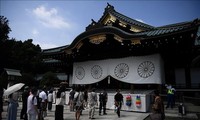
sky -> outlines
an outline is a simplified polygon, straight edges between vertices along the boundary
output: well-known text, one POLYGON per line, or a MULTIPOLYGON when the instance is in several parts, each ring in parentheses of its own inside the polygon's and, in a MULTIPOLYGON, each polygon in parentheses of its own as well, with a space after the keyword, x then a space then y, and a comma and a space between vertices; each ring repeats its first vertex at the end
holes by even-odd
POLYGON ((24 41, 29 39, 33 39, 33 44, 39 44, 42 49, 48 49, 62 46, 66 45, 70 45, 75 38, 80 34, 85 31, 85 28, 91 23, 91 19, 98 21, 103 14, 104 10, 107 5, 107 2, 113 6, 116 11, 127 16, 131 18, 145 23, 156 27, 171 24, 182 22, 191 21, 197 18, 200 18, 200 0, 106 0, 89 0, 85 1, 81 0, 0 0, 0 15, 6 17, 9 21, 9 25, 12 31, 9 33, 9 37, 18 40, 24 41))

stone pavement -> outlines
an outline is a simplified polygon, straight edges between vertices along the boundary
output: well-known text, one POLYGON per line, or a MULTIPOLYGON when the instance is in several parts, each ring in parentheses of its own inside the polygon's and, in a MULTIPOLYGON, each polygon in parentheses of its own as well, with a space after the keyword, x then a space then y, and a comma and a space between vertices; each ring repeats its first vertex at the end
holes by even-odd
MULTIPOLYGON (((115 110, 107 110, 107 115, 103 115, 99 116, 98 111, 98 109, 96 109, 94 118, 101 120, 145 120, 149 120, 148 117, 150 113, 143 113, 135 112, 121 111, 121 116, 119 119, 118 117, 114 111, 115 110)), ((184 116, 182 116, 179 114, 178 113, 178 109, 177 107, 173 109, 168 108, 170 109, 165 110, 166 119, 164 120, 172 120, 176 119, 177 120, 181 119, 188 120, 197 120, 198 118, 198 116, 194 113, 188 113, 184 116)), ((70 112, 69 110, 69 106, 65 105, 64 110, 64 120, 75 120, 75 112, 70 112)), ((55 112, 55 104, 53 104, 53 108, 52 111, 48 111, 47 113, 47 117, 43 120, 54 120, 55 112)), ((88 113, 88 109, 84 110, 80 118, 80 120, 89 120, 88 113)), ((3 107, 4 108, 4 112, 2 114, 3 119, 1 120, 6 120, 7 116, 7 106, 5 103, 3 107)), ((23 103, 19 102, 19 105, 17 115, 17 120, 20 120, 21 104, 23 103)))
MULTIPOLYGON (((95 119, 104 120, 142 120, 146 118, 149 114, 150 113, 143 113, 131 112, 121 111, 121 116, 119 119, 115 112, 113 111, 115 110, 107 110, 107 115, 101 115, 101 117, 98 113, 98 109, 96 109, 95 114, 95 119)), ((75 120, 75 112, 70 112, 69 110, 69 106, 65 105, 64 110, 64 120, 75 120)), ((46 116, 44 120, 54 120, 55 118, 54 119, 55 113, 55 104, 53 104, 53 108, 52 111, 48 111, 47 114, 47 118, 46 116)), ((89 120, 88 114, 88 110, 86 110, 88 109, 84 110, 80 118, 80 120, 89 120)), ((1 120, 6 120, 7 116, 6 117, 7 113, 6 111, 7 109, 7 105, 4 105, 4 112, 2 114, 3 119, 1 120)), ((21 105, 21 101, 19 104, 17 115, 17 120, 20 120, 21 105)))

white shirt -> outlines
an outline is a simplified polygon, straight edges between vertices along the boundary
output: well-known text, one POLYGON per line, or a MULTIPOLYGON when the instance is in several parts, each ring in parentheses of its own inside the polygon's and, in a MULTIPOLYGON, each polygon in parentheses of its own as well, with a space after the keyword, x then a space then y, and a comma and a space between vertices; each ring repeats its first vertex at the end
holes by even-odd
POLYGON ((54 94, 50 93, 48 95, 48 102, 53 102, 53 95, 54 94))
POLYGON ((84 99, 83 97, 83 93, 81 92, 76 92, 74 96, 74 98, 76 98, 77 99, 76 104, 76 106, 81 106, 84 99))
POLYGON ((45 92, 43 91, 39 93, 39 98, 43 99, 42 100, 41 102, 45 102, 46 99, 47 101, 47 96, 45 92))
POLYGON ((56 98, 56 105, 64 105, 65 103, 65 92, 61 92, 60 98, 56 98))
POLYGON ((35 106, 34 105, 37 105, 37 98, 35 97, 34 100, 33 100, 33 95, 32 94, 31 95, 30 94, 27 101, 27 112, 28 114, 37 114, 36 110, 35 110, 35 106), (33 100, 33 101, 32 100, 33 100))
POLYGON ((92 106, 95 106, 97 103, 97 94, 94 92, 89 92, 88 95, 88 104, 92 106))

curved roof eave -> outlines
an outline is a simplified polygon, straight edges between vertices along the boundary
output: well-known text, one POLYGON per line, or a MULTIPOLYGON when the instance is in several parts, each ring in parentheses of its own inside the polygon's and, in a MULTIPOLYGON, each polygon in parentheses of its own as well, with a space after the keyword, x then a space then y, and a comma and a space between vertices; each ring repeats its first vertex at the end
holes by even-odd
POLYGON ((108 15, 112 15, 113 16, 119 20, 124 22, 132 26, 132 25, 142 28, 146 30, 150 30, 155 29, 155 27, 145 23, 139 21, 126 16, 118 12, 114 9, 114 6, 113 6, 108 3, 106 4, 108 4, 107 7, 106 7, 102 17, 98 20, 98 23, 101 23, 108 15))
POLYGON ((77 36, 74 40, 69 47, 65 48, 68 49, 70 49, 74 47, 78 42, 86 38, 90 37, 94 35, 105 34, 113 34, 118 36, 124 39, 128 39, 141 38, 145 37, 146 35, 141 33, 139 34, 132 34, 124 31, 116 27, 110 26, 102 26, 104 27, 94 29, 87 31, 84 32, 77 36))
POLYGON ((42 52, 44 54, 52 53, 50 54, 54 53, 58 53, 63 51, 62 50, 67 48, 69 45, 65 45, 65 46, 58 47, 49 49, 43 49, 42 52))

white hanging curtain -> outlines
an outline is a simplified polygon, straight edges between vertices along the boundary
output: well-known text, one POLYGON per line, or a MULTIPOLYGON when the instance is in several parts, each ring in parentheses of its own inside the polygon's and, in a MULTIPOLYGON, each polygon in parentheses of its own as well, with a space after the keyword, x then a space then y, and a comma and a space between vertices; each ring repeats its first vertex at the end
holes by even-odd
POLYGON ((89 84, 98 82, 102 80, 108 76, 109 75, 118 80, 123 82, 135 84, 161 84, 164 79, 164 72, 163 63, 161 58, 159 54, 153 54, 155 55, 141 56, 127 57, 125 58, 111 59, 92 61, 80 62, 74 63, 73 68, 73 78, 72 83, 75 84, 89 84))

